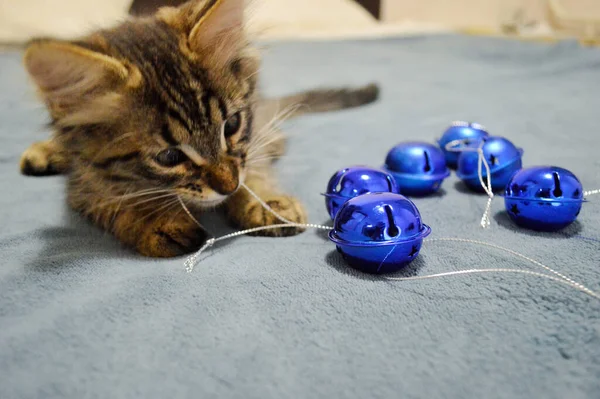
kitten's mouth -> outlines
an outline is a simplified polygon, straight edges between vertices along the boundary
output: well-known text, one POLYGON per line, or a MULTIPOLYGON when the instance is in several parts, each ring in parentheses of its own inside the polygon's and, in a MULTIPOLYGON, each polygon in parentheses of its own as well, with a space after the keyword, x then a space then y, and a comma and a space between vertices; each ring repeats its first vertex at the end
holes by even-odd
POLYGON ((222 204, 228 197, 223 196, 225 197, 211 200, 194 200, 194 204, 200 207, 205 208, 209 208, 217 206, 222 204))
POLYGON ((213 198, 209 199, 202 199, 196 196, 192 195, 188 193, 184 193, 180 195, 184 201, 197 208, 213 208, 222 204, 225 200, 229 197, 224 195, 219 195, 213 198))
POLYGON ((201 208, 213 208, 220 205, 228 199, 232 195, 240 189, 241 184, 230 194, 226 195, 217 193, 218 192, 213 192, 209 193, 210 199, 202 198, 202 190, 197 189, 197 186, 191 185, 186 186, 180 188, 181 196, 185 201, 196 207, 201 208))

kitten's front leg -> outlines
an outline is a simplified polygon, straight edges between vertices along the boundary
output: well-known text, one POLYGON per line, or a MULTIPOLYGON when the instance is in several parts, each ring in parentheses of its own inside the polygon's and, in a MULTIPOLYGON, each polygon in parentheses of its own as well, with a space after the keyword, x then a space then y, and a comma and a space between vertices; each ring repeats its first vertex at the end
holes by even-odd
POLYGON ((189 254, 196 251, 206 242, 208 235, 206 231, 189 217, 184 211, 174 216, 161 218, 154 221, 147 226, 147 231, 141 235, 137 243, 137 251, 144 255, 154 257, 171 257, 189 254))
MULTIPOLYGON (((254 197, 249 194, 247 190, 242 187, 226 202, 225 208, 228 218, 242 229, 247 229, 284 223, 262 206, 254 197)), ((280 215, 290 221, 297 223, 306 223, 306 213, 304 208, 299 200, 291 196, 283 194, 277 190, 274 182, 263 178, 250 178, 244 183, 266 203, 280 215)), ((289 228, 267 229, 256 233, 256 235, 273 236, 285 236, 296 235, 305 229, 294 227, 289 228)))
POLYGON ((162 206, 158 203, 155 208, 127 209, 118 212, 112 217, 110 211, 106 212, 104 227, 108 228, 120 241, 135 249, 144 256, 165 258, 185 255, 196 251, 204 244, 208 237, 207 232, 180 207, 174 207, 166 212, 162 212, 155 216, 157 210, 162 206))

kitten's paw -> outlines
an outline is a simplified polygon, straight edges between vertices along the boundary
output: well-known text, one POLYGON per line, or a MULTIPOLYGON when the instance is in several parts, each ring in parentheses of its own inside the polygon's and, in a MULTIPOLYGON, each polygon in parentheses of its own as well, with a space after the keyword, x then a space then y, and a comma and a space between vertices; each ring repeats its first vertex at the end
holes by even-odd
POLYGON ((139 240, 137 246, 137 250, 143 255, 151 257, 159 257, 163 258, 179 256, 189 254, 198 250, 207 240, 207 232, 190 219, 177 218, 158 221, 154 224, 148 226, 146 231, 139 240))
MULTIPOLYGON (((269 197, 263 199, 273 210, 286 219, 295 223, 306 223, 306 213, 300 201, 293 197, 281 195, 269 197)), ((241 221, 241 228, 248 229, 265 226, 285 223, 276 217, 259 203, 255 201, 248 203, 243 219, 241 221)), ((265 236, 290 236, 298 234, 306 229, 295 227, 285 227, 287 228, 267 229, 253 234, 265 236)))
POLYGON ((20 169, 22 174, 32 176, 47 176, 60 174, 66 171, 67 165, 64 158, 57 149, 55 144, 50 141, 46 141, 42 142, 38 142, 33 144, 22 154, 20 162, 20 169))

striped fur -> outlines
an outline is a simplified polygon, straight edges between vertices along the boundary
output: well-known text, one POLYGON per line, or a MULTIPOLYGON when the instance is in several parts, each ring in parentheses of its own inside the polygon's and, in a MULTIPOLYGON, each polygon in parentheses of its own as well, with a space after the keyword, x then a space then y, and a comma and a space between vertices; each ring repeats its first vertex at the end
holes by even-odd
MULTIPOLYGON (((68 199, 70 206, 145 256, 170 257, 192 252, 205 242, 206 234, 193 215, 221 204, 231 220, 242 228, 258 227, 278 222, 238 185, 244 182, 284 216, 298 222, 305 222, 305 213, 299 201, 280 192, 272 175, 272 160, 283 153, 283 137, 272 122, 278 117, 275 101, 260 99, 256 92, 259 61, 243 33, 243 0, 195 0, 176 8, 162 8, 154 17, 134 19, 109 30, 100 31, 74 42, 41 39, 31 42, 25 54, 25 65, 48 108, 55 134, 49 141, 33 144, 21 157, 21 171, 27 175, 45 175, 62 173, 68 175, 68 199)), ((369 86, 359 90, 315 91, 283 99, 286 106, 299 101, 316 111, 347 108, 373 101, 377 96, 377 87, 369 86)), ((271 235, 295 234, 299 230, 288 228, 264 232, 271 235)))

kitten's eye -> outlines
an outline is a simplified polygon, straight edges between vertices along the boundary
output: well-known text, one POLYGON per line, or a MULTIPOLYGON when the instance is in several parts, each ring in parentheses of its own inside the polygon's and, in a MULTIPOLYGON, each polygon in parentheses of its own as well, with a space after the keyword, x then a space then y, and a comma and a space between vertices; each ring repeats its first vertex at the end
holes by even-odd
POLYGON ((170 148, 160 152, 156 157, 156 161, 160 164, 166 167, 172 167, 177 165, 185 161, 186 157, 184 153, 180 150, 175 148, 170 148))
POLYGON ((224 130, 224 134, 226 138, 228 138, 232 136, 238 132, 241 126, 241 116, 240 112, 238 112, 233 115, 229 117, 225 123, 224 130))

